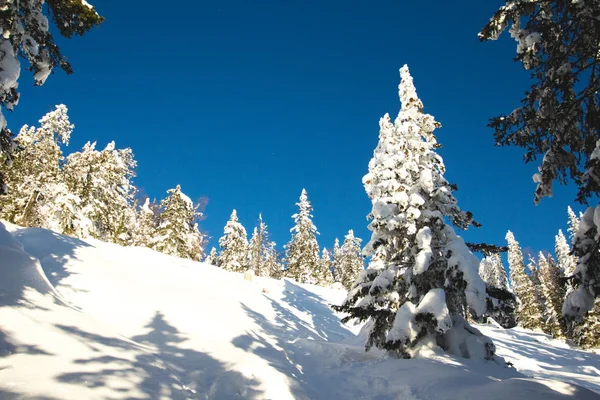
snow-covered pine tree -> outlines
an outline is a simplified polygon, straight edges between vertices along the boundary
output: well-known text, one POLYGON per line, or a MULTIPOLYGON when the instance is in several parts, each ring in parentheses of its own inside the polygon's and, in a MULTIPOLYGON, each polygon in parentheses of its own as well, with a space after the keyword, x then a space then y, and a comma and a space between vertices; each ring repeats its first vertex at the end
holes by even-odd
POLYGON ((263 271, 267 274, 266 276, 276 279, 281 279, 283 272, 283 267, 280 256, 277 251, 275 242, 271 241, 266 244, 265 253, 264 266, 263 271))
MULTIPOLYGON (((22 0, 20 1, 3 1, 1 6, 0 23, 2 34, 0 41, 0 69, 2 73, 0 77, 0 162, 6 157, 6 161, 10 163, 14 146, 11 133, 7 126, 2 108, 12 111, 19 101, 18 83, 21 67, 19 60, 19 55, 30 63, 29 70, 33 72, 34 81, 36 85, 42 85, 55 67, 60 67, 68 74, 73 72, 70 64, 63 56, 52 35, 49 30, 51 24, 47 16, 51 15, 58 31, 62 36, 69 38, 73 35, 83 35, 89 30, 103 21, 102 17, 98 15, 93 6, 84 1, 74 0, 56 1, 22 0)), ((2 171, 0 171, 0 194, 6 192, 2 171)))
POLYGON ((494 267, 492 257, 490 256, 485 256, 481 261, 479 265, 479 274, 482 279, 487 285, 495 287, 497 286, 496 271, 494 267))
POLYGON ((349 290, 355 282, 361 272, 364 268, 364 260, 361 251, 361 239, 354 236, 353 230, 349 230, 338 253, 338 258, 336 262, 336 269, 339 281, 345 288, 349 290))
POLYGON ((87 142, 82 151, 70 154, 63 169, 64 180, 69 190, 81 199, 80 207, 81 211, 77 225, 82 226, 90 226, 89 235, 99 239, 114 242, 119 242, 118 236, 123 235, 122 228, 123 214, 127 214, 127 219, 134 220, 135 214, 133 199, 136 190, 132 183, 136 163, 130 148, 120 150, 115 148, 115 143, 111 142, 101 151, 96 150, 95 143, 87 142))
POLYGON ((249 245, 248 260, 250 269, 254 270, 256 276, 269 276, 269 272, 264 268, 267 255, 269 251, 269 235, 267 226, 263 221, 262 214, 259 214, 259 218, 257 226, 254 229, 249 245))
POLYGON ((596 299, 592 310, 584 314, 583 319, 575 324, 572 335, 573 339, 577 345, 583 348, 596 348, 600 347, 600 299, 596 299))
POLYGON ((486 284, 486 291, 488 295, 486 315, 492 318, 504 328, 511 328, 516 326, 516 313, 517 303, 516 298, 509 288, 507 275, 499 253, 493 253, 488 255, 480 262, 479 273, 486 284))
POLYGON ((218 265, 228 271, 240 272, 244 272, 249 268, 248 259, 248 243, 246 229, 238 222, 237 211, 234 209, 224 229, 224 235, 219 240, 219 245, 221 249, 218 259, 218 265))
POLYGON ((589 207, 581 217, 578 224, 577 231, 573 239, 573 253, 577 260, 577 264, 571 282, 574 288, 566 297, 563 307, 563 313, 568 323, 582 318, 585 313, 593 310, 595 299, 600 293, 600 204, 595 208, 589 207))
POLYGON ((576 260, 570 253, 570 247, 567 242, 567 240, 562 231, 560 229, 555 237, 555 252, 557 259, 558 266, 562 273, 567 277, 571 276, 574 272, 576 264, 576 260))
POLYGON ((55 110, 47 114, 39 120, 39 128, 23 126, 15 140, 18 147, 14 154, 11 168, 0 166, 4 173, 6 183, 10 189, 10 193, 6 196, 0 196, 0 217, 25 226, 33 226, 56 229, 59 224, 57 220, 66 218, 61 217, 60 207, 65 204, 77 205, 77 200, 66 197, 61 183, 60 164, 63 159, 61 144, 67 144, 74 127, 69 120, 66 106, 58 105, 55 110))
POLYGON ((284 262, 287 267, 285 271, 285 276, 296 280, 297 282, 315 284, 319 281, 319 276, 320 252, 316 237, 318 233, 317 229, 311 220, 312 216, 311 212, 313 208, 308 200, 306 190, 302 189, 299 202, 295 204, 299 207, 299 212, 293 215, 295 226, 291 229, 292 237, 289 243, 285 246, 286 254, 284 262))
POLYGON ((573 243, 574 240, 579 228, 579 223, 582 215, 581 212, 579 218, 575 213, 570 206, 567 207, 568 215, 568 229, 570 242, 573 243))
POLYGON ((533 329, 540 328, 542 319, 541 311, 536 296, 536 292, 531 278, 526 272, 522 251, 512 232, 508 231, 506 235, 506 239, 508 243, 508 261, 512 286, 513 290, 519 301, 517 312, 518 321, 521 326, 528 329, 533 329))
POLYGON ((153 242, 158 226, 158 220, 159 208, 155 201, 151 202, 149 198, 146 198, 143 204, 137 212, 136 225, 135 229, 133 231, 133 245, 151 248, 153 247, 153 242))
POLYGON ((336 309, 349 314, 345 321, 352 319, 368 320, 371 327, 366 347, 375 346, 390 350, 403 357, 410 357, 421 345, 428 346, 437 345, 450 352, 465 357, 494 358, 495 347, 491 341, 469 325, 466 320, 467 315, 482 316, 486 308, 486 288, 477 271, 479 262, 451 226, 446 224, 445 217, 461 228, 466 228, 473 223, 471 214, 460 210, 452 193, 453 188, 443 176, 445 169, 442 159, 434 150, 439 147, 432 131, 440 125, 432 116, 424 113, 407 66, 400 69, 401 79, 399 94, 402 107, 393 125, 387 113, 380 122, 380 139, 363 182, 373 205, 369 218, 372 237, 364 251, 365 255, 373 256, 368 269, 362 272, 342 305, 336 309))
POLYGON ((215 247, 212 247, 210 251, 206 257, 204 261, 205 263, 215 266, 219 265, 218 264, 218 256, 217 251, 215 247))
POLYGON ((158 217, 158 226, 152 241, 154 249, 165 254, 195 260, 199 260, 203 257, 202 248, 204 241, 204 235, 199 231, 197 221, 202 215, 199 209, 199 205, 195 205, 189 197, 182 192, 180 185, 177 185, 176 188, 167 190, 168 196, 160 202, 160 207, 161 211, 158 217))
POLYGON ((538 258, 540 286, 542 294, 544 298, 544 306, 543 311, 545 330, 554 337, 564 337, 566 333, 564 322, 562 315, 562 306, 566 292, 566 288, 562 280, 563 276, 555 260, 550 256, 546 256, 540 251, 538 258))
POLYGON ((331 270, 334 278, 334 282, 340 282, 341 277, 338 270, 337 266, 338 262, 342 257, 341 253, 341 249, 338 238, 335 238, 332 256, 331 270))
POLYGON ((331 269, 332 263, 330 252, 325 248, 323 248, 321 256, 320 265, 320 274, 321 272, 320 279, 318 285, 326 287, 332 286, 334 282, 333 274, 331 269))

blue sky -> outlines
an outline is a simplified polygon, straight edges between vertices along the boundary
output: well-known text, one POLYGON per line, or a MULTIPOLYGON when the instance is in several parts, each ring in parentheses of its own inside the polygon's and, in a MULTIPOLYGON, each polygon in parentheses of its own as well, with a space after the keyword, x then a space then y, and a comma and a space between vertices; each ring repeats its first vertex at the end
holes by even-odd
POLYGON ((395 117, 400 106, 397 94, 398 68, 408 63, 425 110, 443 124, 436 132, 447 169, 446 177, 460 187, 457 195, 461 208, 471 210, 484 227, 464 233, 467 240, 503 244, 506 231, 511 228, 524 248, 552 250, 555 232, 566 225, 566 208, 576 196, 574 187, 556 187, 555 196, 533 206, 535 164, 523 165, 521 149, 495 147, 491 130, 485 126, 489 117, 515 109, 528 85, 527 73, 513 60, 516 45, 507 34, 499 42, 479 43, 477 33, 503 1, 424 2, 380 1, 249 1, 237 0, 186 2, 175 6, 153 0, 99 1, 92 2, 107 21, 83 38, 57 40, 76 71, 71 77, 58 70, 42 87, 32 87, 31 75, 24 70, 20 81, 22 97, 14 113, 7 115, 10 128, 16 131, 23 123, 33 124, 56 104, 65 103, 76 126, 68 151, 78 151, 86 141, 97 141, 99 147, 114 139, 118 147, 132 147, 139 165, 135 184, 151 197, 163 198, 166 190, 179 184, 192 199, 209 198, 202 227, 212 236, 211 245, 215 245, 233 208, 237 209, 241 221, 250 233, 260 211, 279 247, 288 242, 300 189, 305 188, 314 207, 314 221, 320 231, 319 244, 329 248, 350 229, 365 240, 370 236, 365 218, 371 207, 361 181, 378 140, 378 120, 386 112, 395 117))

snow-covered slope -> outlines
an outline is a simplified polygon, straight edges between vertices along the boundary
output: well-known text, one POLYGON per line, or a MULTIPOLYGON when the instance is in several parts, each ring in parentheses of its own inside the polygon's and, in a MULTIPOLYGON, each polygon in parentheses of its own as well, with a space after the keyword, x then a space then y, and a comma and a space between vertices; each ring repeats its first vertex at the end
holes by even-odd
POLYGON ((143 248, 125 248, 93 240, 81 241, 41 229, 0 226, 0 399, 329 399, 496 399, 519 398, 552 400, 566 398, 599 399, 600 387, 600 357, 593 353, 573 350, 538 333, 480 327, 496 341, 500 354, 517 367, 513 369, 486 362, 465 360, 434 353, 430 359, 395 360, 376 352, 365 353, 357 335, 360 327, 342 325, 327 304, 341 302, 345 292, 258 277, 249 282, 240 274, 227 272, 209 265, 171 257, 143 248), (547 379, 531 379, 524 375, 547 379))

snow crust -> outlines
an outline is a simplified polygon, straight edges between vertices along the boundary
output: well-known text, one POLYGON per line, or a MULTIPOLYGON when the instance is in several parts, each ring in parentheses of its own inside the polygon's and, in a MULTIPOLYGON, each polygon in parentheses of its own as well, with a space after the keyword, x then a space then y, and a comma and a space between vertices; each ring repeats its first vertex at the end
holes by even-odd
MULTIPOLYGON (((598 399, 600 391, 600 355, 571 349, 563 343, 551 341, 545 335, 517 329, 506 330, 485 326, 476 327, 496 342, 498 353, 516 365, 513 369, 474 359, 469 360, 442 353, 437 344, 430 342, 420 348, 414 360, 391 359, 379 350, 363 351, 368 326, 343 326, 328 304, 338 304, 347 296, 344 291, 299 284, 291 280, 276 280, 255 276, 251 281, 238 274, 204 264, 160 254, 146 248, 126 248, 91 239, 83 241, 36 228, 24 228, 0 223, 0 398, 85 399, 362 399, 366 398, 423 399, 453 398, 476 399, 598 399)), ((466 324, 438 317, 438 329, 453 325, 445 336, 456 335, 458 347, 449 349, 456 354, 483 348, 459 339, 477 340, 483 336, 460 333, 466 324)), ((440 317, 444 315, 443 289, 433 289, 410 312, 429 312, 440 317)))

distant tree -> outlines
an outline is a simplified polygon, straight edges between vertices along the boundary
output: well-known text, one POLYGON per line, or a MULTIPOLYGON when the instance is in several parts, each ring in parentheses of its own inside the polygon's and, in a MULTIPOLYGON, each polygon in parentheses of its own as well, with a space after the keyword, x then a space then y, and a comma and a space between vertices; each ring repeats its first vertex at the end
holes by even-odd
POLYGON ((282 277, 283 271, 282 256, 278 252, 276 248, 276 243, 271 241, 272 242, 267 242, 265 250, 266 251, 265 255, 264 264, 262 271, 267 274, 266 276, 276 279, 280 279, 282 277))
POLYGON ((320 277, 318 285, 326 287, 330 287, 334 282, 333 274, 331 269, 332 263, 330 252, 324 247, 321 254, 320 265, 320 277))
POLYGON ((312 216, 311 212, 313 208, 308 200, 306 190, 303 189, 298 203, 295 204, 299 207, 299 212, 293 215, 295 226, 291 229, 292 237, 289 243, 285 246, 286 254, 284 261, 287 267, 285 271, 285 275, 290 278, 295 279, 297 282, 315 284, 319 281, 319 276, 320 252, 316 237, 318 233, 316 228, 312 221, 312 216))
MULTIPOLYGON (((4 156, 10 165, 14 146, 12 139, 12 135, 7 125, 2 108, 12 111, 19 101, 18 83, 21 67, 19 60, 19 55, 30 63, 29 70, 33 72, 35 84, 40 86, 44 83, 54 67, 61 67, 68 75, 73 72, 70 64, 65 60, 50 31, 48 16, 51 16, 58 32, 63 36, 69 38, 74 35, 82 35, 102 22, 103 18, 97 14, 94 8, 85 1, 77 0, 49 0, 45 2, 38 0, 23 0, 19 1, 3 1, 0 11, 0 22, 3 31, 0 40, 0 94, 0 157, 4 156)), ((3 171, 0 171, 0 192, 6 192, 6 187, 3 176, 3 171)))
POLYGON ((566 329, 562 315, 562 307, 566 292, 566 287, 564 283, 563 275, 556 262, 551 256, 546 256, 541 251, 538 257, 539 272, 539 276, 541 284, 541 290, 544 297, 544 307, 543 311, 544 317, 545 330, 554 337, 564 337, 566 333, 566 329))
POLYGON ((486 290, 488 297, 486 315, 492 318, 504 328, 511 328, 516 326, 516 316, 517 302, 516 298, 510 289, 506 272, 499 254, 495 252, 485 257, 481 262, 479 268, 479 273, 486 284, 486 290))
POLYGON ((560 229, 555 237, 555 252, 557 259, 558 266, 562 273, 567 277, 571 276, 574 272, 576 264, 576 260, 570 253, 570 248, 564 235, 560 229))
POLYGON ((364 260, 361 251, 361 239, 354 236, 353 230, 349 230, 341 247, 338 254, 338 258, 336 262, 336 270, 338 274, 339 281, 346 289, 350 289, 357 279, 360 273, 364 268, 364 260))
POLYGON ((77 224, 85 237, 85 229, 89 235, 102 240, 117 242, 118 236, 122 234, 119 228, 122 223, 122 218, 124 213, 128 214, 128 218, 134 219, 133 197, 136 192, 132 182, 136 165, 131 148, 119 150, 115 148, 115 143, 111 142, 101 151, 96 150, 95 143, 88 142, 81 151, 70 154, 63 169, 64 180, 70 192, 79 197, 81 210, 77 224))
POLYGON ((137 212, 137 221, 136 226, 133 232, 133 244, 136 246, 140 246, 152 248, 154 244, 154 238, 158 225, 158 221, 159 207, 154 200, 152 203, 149 198, 146 198, 142 206, 137 212))
POLYGON ((15 140, 17 149, 13 156, 12 168, 0 166, 0 171, 4 174, 6 183, 10 189, 10 193, 5 196, 0 197, 0 217, 24 226, 36 226, 63 231, 68 231, 68 216, 64 207, 76 208, 79 201, 70 195, 62 183, 61 166, 63 159, 61 144, 67 144, 74 127, 69 120, 66 106, 58 105, 55 110, 45 115, 39 122, 39 128, 23 126, 15 140))
POLYGON ((218 260, 218 266, 228 271, 243 272, 248 269, 248 247, 247 234, 245 228, 239 223, 236 210, 234 209, 224 229, 224 235, 219 240, 219 244, 221 249, 218 260))
POLYGON ((259 214, 259 218, 257 226, 254 229, 249 245, 249 249, 248 260, 250 269, 254 270, 255 274, 258 276, 269 276, 269 272, 267 268, 265 268, 266 261, 269 256, 270 246, 269 234, 267 225, 263 221, 262 214, 259 214))
POLYGON ((570 206, 567 207, 568 215, 568 226, 569 238, 571 243, 573 242, 577 233, 579 229, 579 223, 581 218, 583 214, 581 212, 578 218, 578 216, 577 216, 570 206))
POLYGON ((334 282, 340 282, 341 284, 341 276, 340 272, 338 268, 339 261, 341 260, 342 256, 341 249, 338 238, 336 238, 334 242, 333 253, 331 268, 334 279, 334 282))
POLYGON ((158 220, 158 226, 152 241, 154 249, 165 254, 195 260, 200 260, 203 256, 203 251, 204 237, 199 230, 197 220, 203 215, 199 210, 199 205, 193 203, 191 199, 182 192, 180 185, 177 185, 176 188, 167 190, 167 197, 161 201, 160 206, 161 211, 158 220))
POLYGON ((518 321, 521 326, 527 329, 533 329, 540 328, 542 317, 535 289, 531 278, 526 272, 522 251, 512 232, 508 231, 506 235, 506 239, 508 243, 508 261, 512 286, 513 290, 519 301, 517 312, 518 321))
POLYGON ((217 251, 215 247, 212 247, 210 251, 206 257, 204 261, 206 263, 215 266, 217 266, 218 262, 218 256, 217 251))
POLYGON ((441 125, 430 115, 423 112, 423 105, 417 94, 407 66, 400 70, 401 78, 399 93, 402 107, 393 125, 387 113, 380 122, 380 139, 369 166, 369 173, 362 179, 373 206, 369 215, 372 237, 363 252, 372 258, 369 267, 362 272, 342 305, 334 309, 348 314, 344 321, 355 319, 368 322, 370 327, 367 348, 373 345, 392 351, 402 357, 409 357, 421 346, 437 345, 450 352, 465 357, 474 357, 479 354, 488 359, 494 358, 495 347, 491 341, 469 325, 466 316, 482 317, 486 308, 486 286, 477 273, 478 261, 452 227, 446 223, 446 218, 461 228, 466 228, 473 223, 471 214, 460 210, 452 193, 454 188, 444 177, 445 169, 442 159, 435 151, 439 146, 432 131, 441 125))

